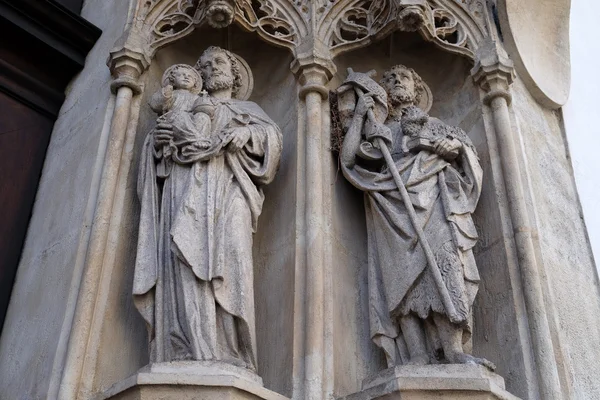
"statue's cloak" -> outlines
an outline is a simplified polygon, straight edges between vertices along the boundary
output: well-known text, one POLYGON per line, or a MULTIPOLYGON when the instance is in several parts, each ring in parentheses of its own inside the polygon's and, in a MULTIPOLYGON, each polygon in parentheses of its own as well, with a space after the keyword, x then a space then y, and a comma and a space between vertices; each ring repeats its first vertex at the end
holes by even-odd
POLYGON ((170 173, 164 179, 157 175, 157 156, 151 133, 145 140, 140 166, 137 189, 141 205, 138 245, 133 287, 134 303, 148 325, 152 352, 157 329, 161 329, 164 335, 180 335, 186 343, 196 341, 201 348, 209 340, 207 354, 191 354, 194 359, 208 359, 214 357, 215 333, 196 332, 214 325, 213 316, 200 311, 176 298, 181 291, 189 290, 185 296, 207 293, 223 310, 239 319, 242 333, 251 339, 247 341, 255 362, 256 351, 253 294, 252 235, 256 228, 264 198, 261 186, 272 182, 278 167, 282 148, 282 136, 278 127, 256 103, 237 100, 217 101, 211 129, 213 138, 230 127, 245 126, 251 130, 250 140, 240 151, 232 153, 224 149, 226 143, 222 142, 210 149, 183 152, 178 163, 173 163, 170 173), (180 289, 195 280, 209 289, 180 289), (163 316, 157 316, 157 306, 163 316), (194 339, 195 335, 206 336, 194 339), (175 300, 167 299, 170 294, 175 300))
MULTIPOLYGON (((352 169, 342 165, 344 175, 354 186, 365 192, 365 206, 368 234, 368 267, 371 338, 387 352, 391 349, 382 342, 382 338, 396 339, 400 335, 397 318, 412 312, 423 319, 428 318, 431 311, 445 313, 438 290, 430 276, 425 255, 393 177, 387 168, 373 170, 356 165, 352 169)), ((401 176, 417 215, 418 220, 440 267, 443 279, 456 310, 465 325, 470 325, 470 311, 477 288, 479 277, 472 251, 477 239, 477 232, 471 216, 475 209, 481 192, 482 171, 475 151, 464 134, 456 138, 464 142, 464 150, 456 161, 450 162, 429 151, 401 155, 401 150, 394 151, 395 165, 401 176)), ((430 118, 429 129, 444 128, 442 121, 430 118)))

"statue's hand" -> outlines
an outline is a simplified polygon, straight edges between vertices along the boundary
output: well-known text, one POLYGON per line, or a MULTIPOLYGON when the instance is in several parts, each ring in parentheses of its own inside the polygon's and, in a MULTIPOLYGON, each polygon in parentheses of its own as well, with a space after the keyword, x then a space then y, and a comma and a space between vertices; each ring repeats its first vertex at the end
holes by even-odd
POLYGON ((374 106, 374 101, 372 97, 372 95, 367 93, 359 96, 357 104, 355 108, 355 114, 359 115, 359 116, 363 117, 367 114, 368 110, 372 109, 374 106))
POLYGON ((442 157, 447 157, 452 152, 456 150, 460 151, 462 149, 463 145, 459 140, 455 139, 442 138, 438 139, 434 142, 434 149, 436 153, 442 157))
POLYGON ((154 145, 157 150, 162 148, 164 146, 168 146, 173 140, 173 128, 172 124, 165 121, 159 121, 154 131, 154 145))
POLYGON ((239 127, 233 128, 227 131, 224 136, 229 140, 230 140, 227 149, 231 152, 236 152, 242 149, 246 144, 249 140, 251 136, 251 132, 248 127, 242 126, 244 127, 239 127))
POLYGON ((173 96, 174 88, 172 85, 166 85, 166 86, 162 88, 162 93, 165 98, 170 98, 173 96))

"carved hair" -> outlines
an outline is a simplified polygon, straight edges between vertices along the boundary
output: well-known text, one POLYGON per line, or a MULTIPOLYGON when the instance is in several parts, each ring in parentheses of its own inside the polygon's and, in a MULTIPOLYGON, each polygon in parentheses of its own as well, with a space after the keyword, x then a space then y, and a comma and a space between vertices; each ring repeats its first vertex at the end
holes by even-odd
POLYGON ((217 53, 219 52, 224 53, 229 60, 231 65, 231 69, 234 79, 234 81, 232 89, 232 93, 234 97, 239 91, 242 86, 242 75, 240 71, 240 67, 236 58, 232 53, 225 49, 221 48, 217 46, 210 46, 203 52, 195 66, 196 69, 201 72, 203 80, 207 80, 207 77, 202 70, 201 65, 201 59, 206 56, 212 53, 217 53))
POLYGON ((414 83, 415 91, 415 96, 414 105, 419 104, 421 100, 423 95, 426 91, 422 78, 411 68, 409 68, 401 64, 392 66, 389 70, 385 71, 380 82, 379 82, 381 86, 386 87, 387 85, 385 81, 391 72, 395 71, 402 70, 408 71, 411 75, 414 83))
POLYGON ((180 70, 187 70, 191 72, 194 78, 194 85, 191 91, 199 93, 202 89, 203 81, 201 74, 197 70, 191 66, 186 64, 175 64, 168 68, 164 73, 162 79, 162 86, 171 85, 175 85, 175 73, 180 70))
MULTIPOLYGON (((174 66, 172 67, 174 68, 170 68, 168 72, 167 78, 171 84, 174 84, 175 78, 175 73, 180 70, 191 70, 195 71, 192 67, 184 64, 178 64, 174 66)), ((198 79, 198 77, 196 73, 195 73, 191 75, 193 75, 196 82, 194 83, 197 83, 198 79)))

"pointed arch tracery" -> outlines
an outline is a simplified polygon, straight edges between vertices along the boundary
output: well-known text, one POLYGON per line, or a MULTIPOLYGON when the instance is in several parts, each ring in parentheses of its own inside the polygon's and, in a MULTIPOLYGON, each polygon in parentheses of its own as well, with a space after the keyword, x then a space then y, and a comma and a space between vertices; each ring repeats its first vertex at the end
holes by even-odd
POLYGON ((489 25, 485 0, 281 0, 138 0, 128 40, 141 45, 143 54, 150 60, 158 49, 189 34, 197 27, 207 23, 214 26, 225 26, 233 21, 247 31, 255 32, 265 41, 277 46, 287 48, 297 57, 300 47, 305 54, 308 48, 319 46, 319 55, 331 60, 338 55, 367 45, 378 40, 396 30, 419 32, 424 39, 447 51, 473 59, 478 45, 488 34, 489 25), (226 13, 231 12, 229 21, 225 16, 225 24, 214 19, 209 10, 217 6, 226 13))

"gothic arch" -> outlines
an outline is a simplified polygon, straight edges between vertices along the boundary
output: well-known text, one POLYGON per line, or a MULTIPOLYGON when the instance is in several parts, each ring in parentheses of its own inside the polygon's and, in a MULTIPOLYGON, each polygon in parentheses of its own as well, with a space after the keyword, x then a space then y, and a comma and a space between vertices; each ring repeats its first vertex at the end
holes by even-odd
POLYGON ((312 0, 137 0, 133 21, 122 42, 124 48, 133 47, 148 64, 158 49, 191 33, 196 27, 206 24, 216 27, 224 27, 234 22, 247 31, 256 33, 268 43, 289 49, 297 60, 303 58, 319 58, 331 73, 336 69, 332 59, 340 54, 362 47, 378 40, 396 30, 417 31, 426 40, 445 50, 474 60, 476 51, 483 39, 490 35, 488 16, 484 0, 312 0))

